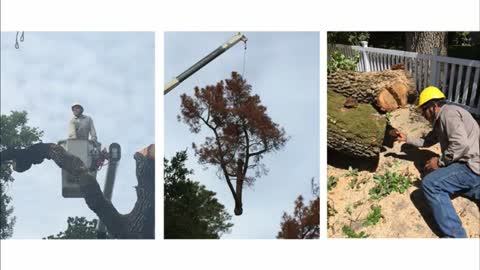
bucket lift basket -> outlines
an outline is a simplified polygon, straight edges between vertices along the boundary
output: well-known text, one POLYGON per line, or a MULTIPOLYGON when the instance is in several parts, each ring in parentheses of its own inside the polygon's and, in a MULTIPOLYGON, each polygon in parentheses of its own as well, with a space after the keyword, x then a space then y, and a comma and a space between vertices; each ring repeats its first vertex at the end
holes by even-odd
MULTIPOLYGON (((66 151, 75 156, 81 159, 84 164, 89 168, 89 173, 94 177, 96 177, 97 171, 95 163, 98 159, 101 152, 101 145, 93 141, 88 140, 76 139, 68 139, 59 142, 58 144, 63 147, 66 151)), ((79 182, 79 178, 72 175, 65 170, 62 169, 62 193, 63 197, 68 198, 82 198, 79 182)))

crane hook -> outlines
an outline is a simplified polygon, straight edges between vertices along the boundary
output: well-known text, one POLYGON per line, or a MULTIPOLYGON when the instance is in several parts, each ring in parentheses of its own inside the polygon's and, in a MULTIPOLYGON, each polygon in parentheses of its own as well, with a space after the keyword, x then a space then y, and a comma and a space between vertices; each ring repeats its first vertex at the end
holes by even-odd
MULTIPOLYGON (((16 35, 15 48, 18 49, 19 49, 19 41, 18 36, 20 32, 21 31, 17 31, 16 35)), ((20 38, 20 42, 23 42, 24 40, 24 31, 22 31, 21 34, 20 38)))

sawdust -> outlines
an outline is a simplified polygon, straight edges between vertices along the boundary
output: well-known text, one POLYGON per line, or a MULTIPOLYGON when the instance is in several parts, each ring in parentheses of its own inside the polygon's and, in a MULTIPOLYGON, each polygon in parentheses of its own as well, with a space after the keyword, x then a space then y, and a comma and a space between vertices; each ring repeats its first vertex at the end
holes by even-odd
MULTIPOLYGON (((403 143, 395 142, 392 148, 387 149, 380 154, 379 164, 375 172, 359 171, 357 175, 353 177, 351 171, 328 165, 328 177, 338 177, 337 185, 328 192, 329 215, 328 220, 328 237, 339 238, 347 237, 342 231, 342 227, 348 226, 357 232, 364 232, 371 238, 436 238, 440 235, 431 215, 430 209, 426 204, 419 186, 421 182, 421 170, 426 159, 441 153, 439 144, 426 148, 420 148, 410 147, 403 143), (387 170, 408 176, 413 180, 413 185, 403 194, 395 192, 379 200, 370 200, 369 190, 376 185, 373 180, 374 174, 382 174, 387 170), (372 226, 365 226, 364 222, 371 211, 372 206, 381 206, 381 217, 379 222, 372 226)), ((391 113, 390 122, 396 128, 410 136, 419 137, 424 135, 430 131, 431 127, 413 107, 399 109, 391 113)), ((453 204, 469 237, 480 237, 480 210, 476 203, 466 198, 457 197, 452 199, 453 204)))

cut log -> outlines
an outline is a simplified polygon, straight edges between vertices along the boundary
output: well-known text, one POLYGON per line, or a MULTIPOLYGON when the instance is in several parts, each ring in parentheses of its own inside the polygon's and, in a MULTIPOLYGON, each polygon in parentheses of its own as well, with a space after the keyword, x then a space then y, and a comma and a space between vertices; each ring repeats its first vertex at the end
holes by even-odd
MULTIPOLYGON (((409 90, 405 84, 400 82, 398 82, 393 84, 389 87, 387 89, 390 93, 395 99, 400 107, 407 105, 408 97, 409 93, 410 94, 409 90)), ((414 92, 411 93, 414 94, 414 92)))
POLYGON ((376 106, 383 112, 390 112, 398 108, 399 106, 398 102, 397 101, 394 97, 387 89, 382 89, 379 93, 376 99, 376 106))
MULTIPOLYGON (((351 97, 362 103, 367 103, 378 106, 381 111, 390 111, 393 104, 387 101, 388 108, 382 107, 383 103, 378 104, 378 96, 383 90, 387 90, 394 97, 398 107, 407 105, 408 96, 415 95, 415 90, 414 83, 408 71, 402 70, 398 70, 387 70, 376 72, 337 71, 328 75, 328 89, 338 93, 346 97, 351 97)), ((383 99, 390 99, 388 98, 380 98, 383 99)))
POLYGON ((23 172, 31 168, 32 164, 41 164, 45 159, 52 160, 61 168, 66 170, 71 174, 79 177, 81 191, 87 205, 98 217, 105 225, 112 238, 127 239, 153 239, 155 231, 155 147, 152 145, 134 154, 134 158, 136 162, 136 173, 138 185, 135 187, 137 195, 137 200, 131 212, 127 214, 123 214, 119 213, 112 203, 104 195, 96 179, 89 173, 87 168, 81 159, 69 153, 59 145, 51 143, 38 143, 23 149, 7 149, 0 152, 0 164, 11 162, 16 165, 12 168, 19 172, 23 172))
POLYGON ((368 104, 360 104, 355 108, 350 109, 344 108, 345 97, 328 89, 327 93, 328 97, 327 128, 328 126, 327 137, 327 142, 328 148, 344 154, 351 157, 362 158, 378 158, 384 138, 387 125, 387 121, 385 117, 379 114, 374 107, 368 104))

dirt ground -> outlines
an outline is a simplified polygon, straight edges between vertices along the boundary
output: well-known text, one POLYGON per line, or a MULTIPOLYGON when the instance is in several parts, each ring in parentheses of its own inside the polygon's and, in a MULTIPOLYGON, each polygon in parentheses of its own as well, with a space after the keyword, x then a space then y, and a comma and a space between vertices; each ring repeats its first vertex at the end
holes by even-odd
MULTIPOLYGON (((347 237, 342 230, 343 226, 348 226, 357 233, 363 232, 371 238, 439 238, 438 230, 431 216, 431 212, 425 202, 419 186, 421 182, 421 170, 426 159, 440 153, 439 143, 429 148, 420 148, 410 147, 403 143, 395 142, 392 148, 388 148, 380 154, 378 166, 374 172, 359 170, 356 176, 346 168, 341 168, 332 164, 328 164, 328 176, 338 178, 337 184, 328 193, 329 216, 328 221, 328 237, 337 238, 343 238, 347 237), (375 186, 372 176, 382 174, 387 170, 408 176, 412 179, 413 184, 407 191, 402 194, 394 192, 379 200, 370 200, 369 190, 375 186), (364 225, 365 221, 373 206, 381 206, 381 218, 377 224, 369 226, 364 225)), ((409 136, 419 137, 431 131, 429 125, 412 107, 408 107, 391 112, 390 121, 393 126, 409 136)), ((452 198, 453 204, 462 221, 464 227, 469 237, 480 237, 480 210, 476 203, 464 197, 452 198)))

